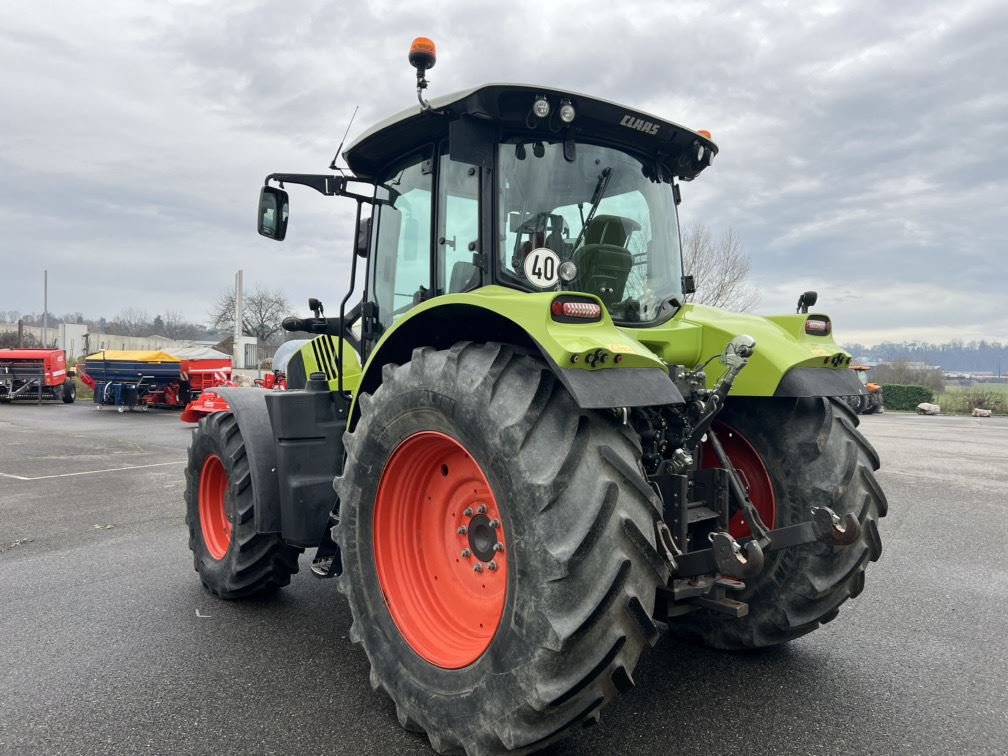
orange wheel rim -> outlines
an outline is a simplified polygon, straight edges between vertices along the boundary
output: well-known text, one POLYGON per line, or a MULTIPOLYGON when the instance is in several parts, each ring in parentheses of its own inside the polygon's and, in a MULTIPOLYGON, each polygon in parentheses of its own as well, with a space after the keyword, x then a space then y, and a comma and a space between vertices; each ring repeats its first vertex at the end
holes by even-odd
MULTIPOLYGON (((771 528, 775 527, 776 517, 776 504, 774 491, 768 471, 760 455, 742 434, 724 423, 714 422, 713 427, 729 460, 739 473, 748 495, 764 523, 771 528)), ((729 532, 732 537, 739 539, 751 537, 751 532, 739 508, 732 516, 729 523, 729 532)), ((702 468, 706 469, 720 467, 721 465, 711 445, 705 441, 703 445, 703 461, 702 468)))
POLYGON ((476 662, 489 647, 504 615, 508 576, 506 543, 500 510, 483 470, 459 442, 443 433, 427 431, 411 435, 395 449, 380 479, 374 512, 374 552, 379 581, 394 623, 411 649, 430 664, 447 669, 458 669, 476 662))
POLYGON ((216 560, 223 559, 231 545, 231 524, 226 512, 225 503, 228 487, 228 475, 218 455, 210 455, 206 460, 201 471, 199 487, 199 509, 200 521, 204 542, 209 553, 216 560))

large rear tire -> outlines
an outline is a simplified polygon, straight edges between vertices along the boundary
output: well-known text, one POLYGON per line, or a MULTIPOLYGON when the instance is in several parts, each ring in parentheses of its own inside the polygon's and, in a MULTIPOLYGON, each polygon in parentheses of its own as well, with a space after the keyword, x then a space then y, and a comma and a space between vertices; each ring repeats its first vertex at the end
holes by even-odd
POLYGON ((808 521, 813 506, 828 506, 840 515, 851 512, 861 521, 861 537, 849 546, 837 547, 816 543, 769 554, 764 569, 736 598, 749 604, 749 615, 739 620, 705 610, 683 616, 673 627, 714 647, 730 649, 755 648, 780 644, 801 636, 834 619, 841 604, 863 591, 867 564, 880 558, 882 548, 877 521, 887 513, 887 500, 873 473, 879 466, 879 458, 870 443, 857 431, 858 418, 841 398, 804 398, 800 399, 731 399, 719 417, 722 442, 726 434, 741 436, 748 444, 733 444, 736 455, 749 456, 739 450, 748 447, 757 457, 737 460, 726 443, 726 449, 735 467, 750 466, 745 476, 753 498, 770 496, 774 501, 777 528, 808 521), (772 489, 762 492, 761 476, 750 471, 755 466, 764 468, 772 489))
POLYGON ((189 544, 194 556, 194 566, 206 590, 223 599, 236 599, 270 592, 289 584, 291 575, 297 572, 300 549, 287 545, 279 535, 258 533, 255 529, 255 499, 249 462, 238 422, 232 412, 216 412, 201 419, 190 446, 186 474, 186 521, 190 533, 189 544))
POLYGON ((581 410, 544 364, 503 344, 463 344, 444 351, 416 349, 409 364, 385 367, 381 388, 360 397, 360 420, 345 438, 348 461, 335 486, 341 503, 336 534, 345 567, 339 583, 352 611, 351 640, 362 645, 371 663, 371 684, 393 698, 401 725, 426 732, 436 751, 481 754, 534 750, 599 717, 600 709, 633 684, 631 675, 644 648, 656 643, 658 630, 651 618, 657 586, 667 582, 668 565, 655 548, 659 501, 641 471, 638 437, 610 415, 581 410))

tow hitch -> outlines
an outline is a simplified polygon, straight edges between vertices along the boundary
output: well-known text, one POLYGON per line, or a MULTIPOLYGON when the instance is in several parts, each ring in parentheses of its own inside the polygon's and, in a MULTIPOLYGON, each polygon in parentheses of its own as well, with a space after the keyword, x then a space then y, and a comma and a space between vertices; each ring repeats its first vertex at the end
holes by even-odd
POLYGON ((848 513, 842 518, 828 507, 812 507, 811 519, 802 523, 774 530, 767 526, 748 495, 745 483, 726 453, 712 425, 735 379, 755 352, 755 340, 743 335, 735 338, 727 345, 720 361, 729 369, 705 401, 706 408, 685 445, 671 460, 663 463, 652 480, 663 496, 675 546, 670 586, 661 592, 660 598, 669 617, 700 607, 741 617, 748 613, 747 604, 727 597, 727 591, 744 591, 746 580, 758 576, 764 567, 766 555, 771 552, 817 542, 840 548, 853 543, 860 537, 860 526, 856 517, 848 513), (707 484, 714 492, 720 511, 690 500, 688 469, 693 463, 693 454, 704 439, 718 459, 721 474, 709 478, 707 484), (727 530, 729 498, 734 500, 752 536, 740 543, 727 530), (716 519, 718 529, 707 532, 710 548, 689 550, 689 526, 716 519))

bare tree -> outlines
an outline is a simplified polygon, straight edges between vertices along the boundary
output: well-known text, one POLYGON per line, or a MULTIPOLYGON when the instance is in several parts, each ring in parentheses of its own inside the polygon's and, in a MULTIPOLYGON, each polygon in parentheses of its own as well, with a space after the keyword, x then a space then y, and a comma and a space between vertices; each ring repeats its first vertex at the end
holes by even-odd
POLYGON ((706 305, 738 311, 749 311, 758 304, 760 297, 758 289, 747 281, 750 271, 750 262, 736 233, 730 227, 716 237, 705 224, 693 224, 685 229, 682 239, 683 245, 684 271, 695 276, 697 291, 686 298, 706 305))
MULTIPOLYGON (((242 325, 244 334, 257 337, 265 343, 282 334, 282 320, 290 312, 290 305, 282 294, 257 285, 255 290, 250 294, 246 294, 244 299, 242 325)), ((231 332, 234 328, 234 292, 229 289, 221 292, 210 315, 213 326, 222 332, 231 332)))
POLYGON ((203 330, 201 326, 187 321, 183 315, 176 311, 169 310, 164 312, 161 318, 163 331, 163 335, 173 339, 191 339, 200 337, 203 330))
MULTIPOLYGON (((18 337, 18 333, 15 331, 6 332, 0 333, 0 348, 19 348, 18 337)), ((21 346, 25 348, 39 348, 43 346, 39 339, 30 333, 24 333, 21 346)))
POLYGON ((136 308, 129 307, 122 310, 113 320, 113 327, 117 329, 122 335, 131 336, 137 336, 148 335, 153 327, 150 316, 146 311, 136 308))

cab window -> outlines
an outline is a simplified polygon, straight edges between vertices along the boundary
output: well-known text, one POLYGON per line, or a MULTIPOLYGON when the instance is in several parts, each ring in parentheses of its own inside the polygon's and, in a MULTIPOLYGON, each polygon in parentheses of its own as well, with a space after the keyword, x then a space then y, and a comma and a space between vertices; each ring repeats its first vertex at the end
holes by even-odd
POLYGON ((389 204, 381 204, 368 297, 376 307, 375 316, 378 336, 411 307, 429 297, 431 288, 431 233, 433 174, 430 149, 402 161, 388 172, 378 185, 377 197, 389 204))

